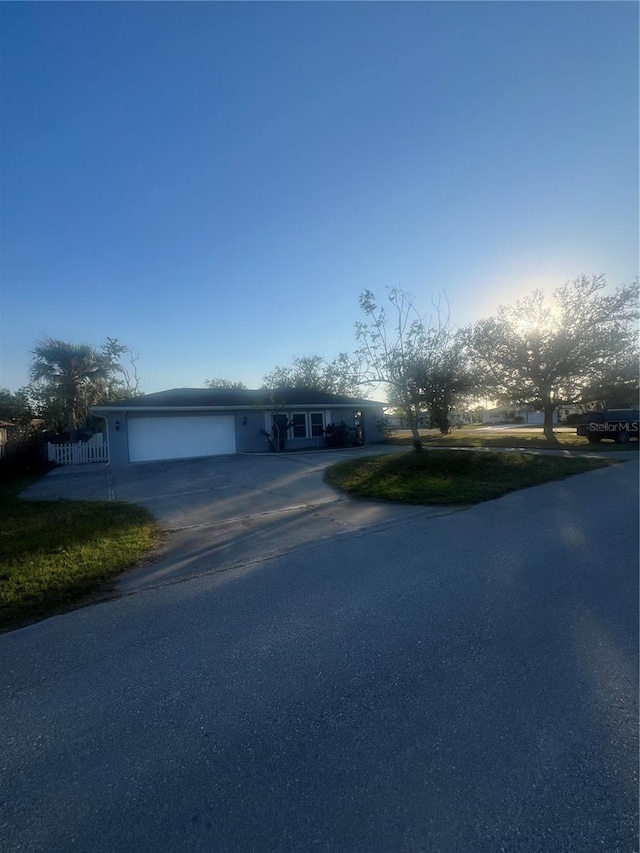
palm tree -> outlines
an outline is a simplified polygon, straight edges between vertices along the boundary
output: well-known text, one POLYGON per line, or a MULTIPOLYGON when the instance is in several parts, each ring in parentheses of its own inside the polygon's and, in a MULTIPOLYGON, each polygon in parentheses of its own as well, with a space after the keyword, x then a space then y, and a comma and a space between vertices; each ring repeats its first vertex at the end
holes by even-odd
POLYGON ((104 390, 106 382, 118 368, 117 364, 106 355, 87 344, 72 344, 52 338, 45 338, 37 344, 32 353, 31 377, 33 381, 43 382, 64 407, 67 414, 70 441, 76 441, 78 424, 86 415, 90 406, 99 402, 104 390))

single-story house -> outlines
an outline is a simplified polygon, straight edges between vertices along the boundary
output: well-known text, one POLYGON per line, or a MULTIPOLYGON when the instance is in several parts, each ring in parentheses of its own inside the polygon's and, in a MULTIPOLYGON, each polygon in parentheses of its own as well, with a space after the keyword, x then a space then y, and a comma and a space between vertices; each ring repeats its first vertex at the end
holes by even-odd
POLYGON ((324 446, 326 425, 343 421, 351 428, 358 428, 363 441, 368 444, 384 441, 384 437, 379 425, 382 420, 384 403, 334 394, 312 389, 285 388, 272 391, 243 389, 237 390, 193 389, 181 388, 144 395, 93 407, 92 414, 105 418, 110 464, 116 466, 135 462, 190 458, 239 453, 266 452, 275 422, 287 425, 286 449, 318 448, 324 446))
POLYGON ((559 421, 560 422, 566 421, 567 418, 572 415, 578 415, 582 413, 587 407, 582 405, 568 404, 564 404, 558 409, 559 421))
MULTIPOLYGON (((385 410, 385 418, 388 427, 394 428, 409 429, 409 425, 405 416, 402 412, 394 408, 387 407, 385 410)), ((427 411, 419 412, 418 419, 418 428, 430 428, 431 424, 431 418, 427 411)))
POLYGON ((4 448, 7 443, 8 439, 8 430, 14 425, 10 422, 4 421, 0 421, 0 458, 3 458, 4 454, 4 448))
POLYGON ((0 443, 5 444, 7 441, 7 431, 15 425, 9 421, 0 420, 0 443))
MULTIPOLYGON (((449 421, 452 426, 474 423, 474 416, 470 412, 452 408, 449 412, 449 421)), ((385 417, 388 427, 407 429, 408 425, 406 419, 394 409, 387 409, 385 412, 385 417)), ((422 412, 418 418, 418 427, 427 429, 434 428, 429 412, 422 412)))
POLYGON ((457 409, 452 409, 449 413, 449 421, 452 426, 459 426, 471 424, 475 422, 475 419, 473 413, 467 410, 457 409))
MULTIPOLYGON (((493 424, 518 423, 530 425, 544 425, 544 411, 535 411, 531 405, 522 405, 520 406, 502 406, 486 410, 481 417, 484 424, 493 424)), ((554 408, 553 419, 553 423, 558 424, 558 411, 554 408)))

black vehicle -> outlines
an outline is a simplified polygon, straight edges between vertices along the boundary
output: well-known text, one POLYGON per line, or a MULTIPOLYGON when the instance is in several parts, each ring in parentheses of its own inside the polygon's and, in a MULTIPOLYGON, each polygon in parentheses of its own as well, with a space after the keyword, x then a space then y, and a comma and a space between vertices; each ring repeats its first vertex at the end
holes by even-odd
POLYGON ((610 439, 620 443, 626 443, 632 438, 639 438, 639 429, 640 413, 638 409, 612 409, 610 410, 588 412, 581 415, 577 431, 577 435, 586 437, 590 443, 596 443, 604 439, 610 439))

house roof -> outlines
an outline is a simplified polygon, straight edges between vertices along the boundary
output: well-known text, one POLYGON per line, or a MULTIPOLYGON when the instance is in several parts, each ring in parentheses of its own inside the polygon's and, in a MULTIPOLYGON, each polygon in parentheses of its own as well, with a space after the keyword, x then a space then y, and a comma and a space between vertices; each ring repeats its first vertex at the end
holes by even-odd
POLYGON ((274 390, 256 389, 237 389, 227 390, 180 388, 143 395, 98 406, 92 407, 92 411, 96 413, 135 410, 227 409, 285 408, 283 409, 318 407, 327 407, 363 408, 373 406, 385 406, 381 402, 333 394, 315 389, 297 388, 283 388, 274 390))

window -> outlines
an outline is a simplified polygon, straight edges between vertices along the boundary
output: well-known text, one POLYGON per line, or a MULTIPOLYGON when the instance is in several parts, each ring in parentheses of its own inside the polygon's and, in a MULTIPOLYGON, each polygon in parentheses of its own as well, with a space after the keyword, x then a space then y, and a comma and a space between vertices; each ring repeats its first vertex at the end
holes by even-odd
POLYGON ((324 435, 324 417, 322 412, 310 412, 311 436, 314 437, 320 437, 324 435))
POLYGON ((304 413, 294 413, 291 418, 292 422, 292 428, 293 438, 307 438, 306 425, 306 417, 304 413))
POLYGON ((325 416, 325 412, 312 412, 310 413, 293 413, 291 416, 290 434, 292 438, 304 439, 310 437, 320 437, 324 436, 325 416))

